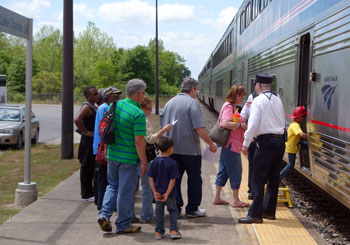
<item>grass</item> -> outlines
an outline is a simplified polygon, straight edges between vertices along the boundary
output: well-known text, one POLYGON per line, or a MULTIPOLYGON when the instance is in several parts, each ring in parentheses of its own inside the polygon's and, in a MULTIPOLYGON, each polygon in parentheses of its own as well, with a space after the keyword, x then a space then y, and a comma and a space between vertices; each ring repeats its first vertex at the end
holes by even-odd
MULTIPOLYGON (((62 181, 71 175, 81 167, 77 159, 65 160, 61 160, 61 150, 60 145, 38 145, 32 145, 31 158, 31 181, 37 183, 38 198, 42 196, 62 181)), ((16 209, 14 204, 15 200, 15 191, 19 182, 23 182, 24 168, 24 150, 8 150, 0 156, 0 225, 10 218, 18 213, 21 209, 16 209)), ((77 153, 78 149, 78 144, 74 144, 74 152, 77 153)))

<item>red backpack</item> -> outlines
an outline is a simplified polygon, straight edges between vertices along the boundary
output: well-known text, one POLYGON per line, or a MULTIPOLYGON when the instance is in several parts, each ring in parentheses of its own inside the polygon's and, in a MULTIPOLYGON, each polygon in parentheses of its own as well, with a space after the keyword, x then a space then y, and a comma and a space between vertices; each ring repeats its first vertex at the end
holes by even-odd
POLYGON ((114 133, 113 123, 114 113, 116 106, 118 102, 113 102, 109 109, 105 112, 101 121, 100 120, 99 128, 99 132, 101 136, 101 142, 102 142, 109 145, 114 143, 115 142, 114 133))

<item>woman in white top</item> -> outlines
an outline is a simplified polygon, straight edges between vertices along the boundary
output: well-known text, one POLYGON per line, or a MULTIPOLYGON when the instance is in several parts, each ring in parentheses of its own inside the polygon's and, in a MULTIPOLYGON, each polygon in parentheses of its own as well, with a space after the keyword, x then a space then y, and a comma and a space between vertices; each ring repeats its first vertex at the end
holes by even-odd
MULTIPOLYGON (((152 191, 150 187, 148 179, 148 175, 141 177, 142 195, 142 209, 141 213, 140 222, 144 223, 151 222, 155 219, 152 204, 153 200, 153 196, 152 191)), ((153 129, 151 123, 147 118, 152 112, 152 101, 149 97, 145 97, 141 103, 141 108, 144 112, 146 116, 146 134, 145 139, 146 143, 151 144, 155 144, 160 137, 167 131, 171 130, 172 126, 171 124, 166 125, 159 131, 153 134, 153 129)), ((148 162, 147 167, 147 171, 151 163, 152 162, 148 162)))

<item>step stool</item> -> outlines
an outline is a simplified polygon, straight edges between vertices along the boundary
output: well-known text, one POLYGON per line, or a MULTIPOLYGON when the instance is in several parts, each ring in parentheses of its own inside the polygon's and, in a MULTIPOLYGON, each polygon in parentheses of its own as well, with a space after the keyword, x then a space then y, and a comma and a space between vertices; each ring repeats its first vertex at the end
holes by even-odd
MULTIPOLYGON (((291 200, 290 194, 290 190, 288 186, 284 187, 279 187, 278 189, 278 193, 277 202, 283 202, 288 203, 288 208, 292 208, 294 207, 291 200)), ((265 184, 264 195, 266 192, 266 186, 265 184)))

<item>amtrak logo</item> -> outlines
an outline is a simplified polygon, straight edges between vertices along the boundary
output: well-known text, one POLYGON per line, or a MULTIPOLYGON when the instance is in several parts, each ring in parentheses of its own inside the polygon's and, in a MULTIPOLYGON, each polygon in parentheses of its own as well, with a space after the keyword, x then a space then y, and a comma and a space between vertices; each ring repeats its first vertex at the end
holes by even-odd
POLYGON ((324 85, 321 89, 324 101, 326 104, 329 111, 331 106, 333 95, 337 86, 337 85, 332 86, 330 85, 324 85))

